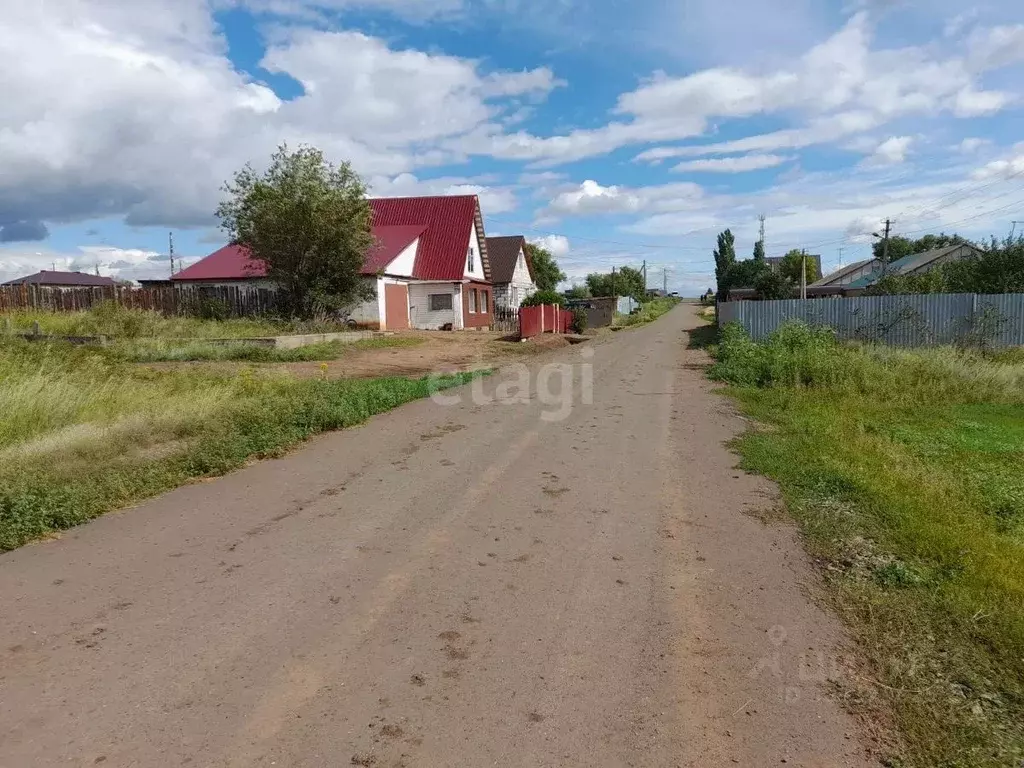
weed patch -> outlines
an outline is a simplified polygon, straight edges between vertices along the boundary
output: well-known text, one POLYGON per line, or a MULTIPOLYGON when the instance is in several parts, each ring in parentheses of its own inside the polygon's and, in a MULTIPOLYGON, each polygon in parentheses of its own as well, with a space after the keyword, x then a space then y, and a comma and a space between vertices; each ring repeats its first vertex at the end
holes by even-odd
POLYGON ((947 349, 909 350, 840 344, 829 333, 792 324, 758 345, 733 328, 725 330, 710 374, 732 385, 726 391, 740 402, 746 413, 774 429, 752 431, 737 442, 743 466, 777 480, 814 556, 823 563, 833 605, 852 630, 877 681, 877 702, 898 726, 905 747, 899 765, 978 767, 1019 765, 1024 758, 1024 471, 1024 366, 1016 357, 947 349))

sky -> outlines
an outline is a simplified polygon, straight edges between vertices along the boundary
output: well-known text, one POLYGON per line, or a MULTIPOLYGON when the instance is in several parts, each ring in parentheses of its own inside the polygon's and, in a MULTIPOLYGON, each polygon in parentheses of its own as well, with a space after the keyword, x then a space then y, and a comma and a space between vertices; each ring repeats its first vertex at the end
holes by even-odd
POLYGON ((477 193, 489 235, 522 234, 552 250, 572 282, 612 266, 647 264, 650 285, 693 295, 712 285, 716 233, 731 227, 740 259, 750 255, 764 215, 768 256, 799 247, 821 255, 826 270, 870 256, 871 233, 890 217, 897 235, 949 231, 985 239, 1024 229, 1024 11, 1018 0, 985 0, 968 10, 953 0, 396 0, 44 0, 5 7, 0 42, 0 281, 55 266, 133 279, 168 276, 168 234, 180 263, 191 264, 226 242, 214 215, 225 182, 248 161, 259 169, 280 143, 316 145, 334 162, 349 161, 375 196, 477 193))

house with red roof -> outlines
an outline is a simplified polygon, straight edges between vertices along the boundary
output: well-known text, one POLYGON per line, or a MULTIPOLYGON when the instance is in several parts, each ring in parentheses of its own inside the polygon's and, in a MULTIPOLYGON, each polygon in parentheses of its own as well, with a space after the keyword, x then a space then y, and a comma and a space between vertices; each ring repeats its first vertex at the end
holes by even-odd
MULTIPOLYGON (((477 196, 440 196, 408 198, 380 198, 371 200, 374 245, 368 253, 361 273, 373 291, 373 298, 351 308, 350 317, 357 322, 384 330, 489 328, 492 324, 493 299, 486 237, 477 196)), ((275 287, 262 262, 251 258, 243 247, 228 245, 172 277, 176 285, 213 286, 275 287)))

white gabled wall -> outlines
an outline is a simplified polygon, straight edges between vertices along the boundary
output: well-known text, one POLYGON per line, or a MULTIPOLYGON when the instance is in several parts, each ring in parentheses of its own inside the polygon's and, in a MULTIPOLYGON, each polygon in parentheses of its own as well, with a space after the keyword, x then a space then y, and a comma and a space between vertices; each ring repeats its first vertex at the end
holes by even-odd
MULTIPOLYGON (((486 279, 483 267, 482 258, 479 239, 475 221, 473 222, 469 246, 474 249, 475 258, 474 259, 474 271, 466 269, 464 274, 466 278, 484 281, 486 279)), ((464 259, 464 267, 467 265, 464 259)), ((463 255, 468 257, 468 254, 463 255)))
POLYGON ((505 308, 517 308, 521 305, 522 301, 537 290, 536 286, 532 280, 525 259, 525 255, 521 248, 511 282, 501 284, 495 283, 494 288, 495 303, 505 308))
POLYGON ((419 242, 419 237, 408 246, 391 262, 387 266, 383 271, 390 275, 412 277, 415 260, 417 254, 419 242))
POLYGON ((363 282, 371 286, 374 292, 374 296, 356 305, 350 312, 350 317, 358 323, 377 324, 382 328, 385 321, 383 279, 364 275, 363 282))

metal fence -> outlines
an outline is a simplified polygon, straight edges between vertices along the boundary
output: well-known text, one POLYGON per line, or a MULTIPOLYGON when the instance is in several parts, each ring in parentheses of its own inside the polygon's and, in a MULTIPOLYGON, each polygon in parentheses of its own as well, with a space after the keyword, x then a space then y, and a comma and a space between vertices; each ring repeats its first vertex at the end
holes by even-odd
POLYGON ((906 347, 942 345, 959 345, 1005 347, 1024 345, 1024 294, 921 294, 913 295, 770 301, 744 301, 723 303, 718 306, 718 325, 739 321, 754 340, 762 340, 788 320, 802 320, 810 325, 832 327, 841 339, 877 342, 906 347))

